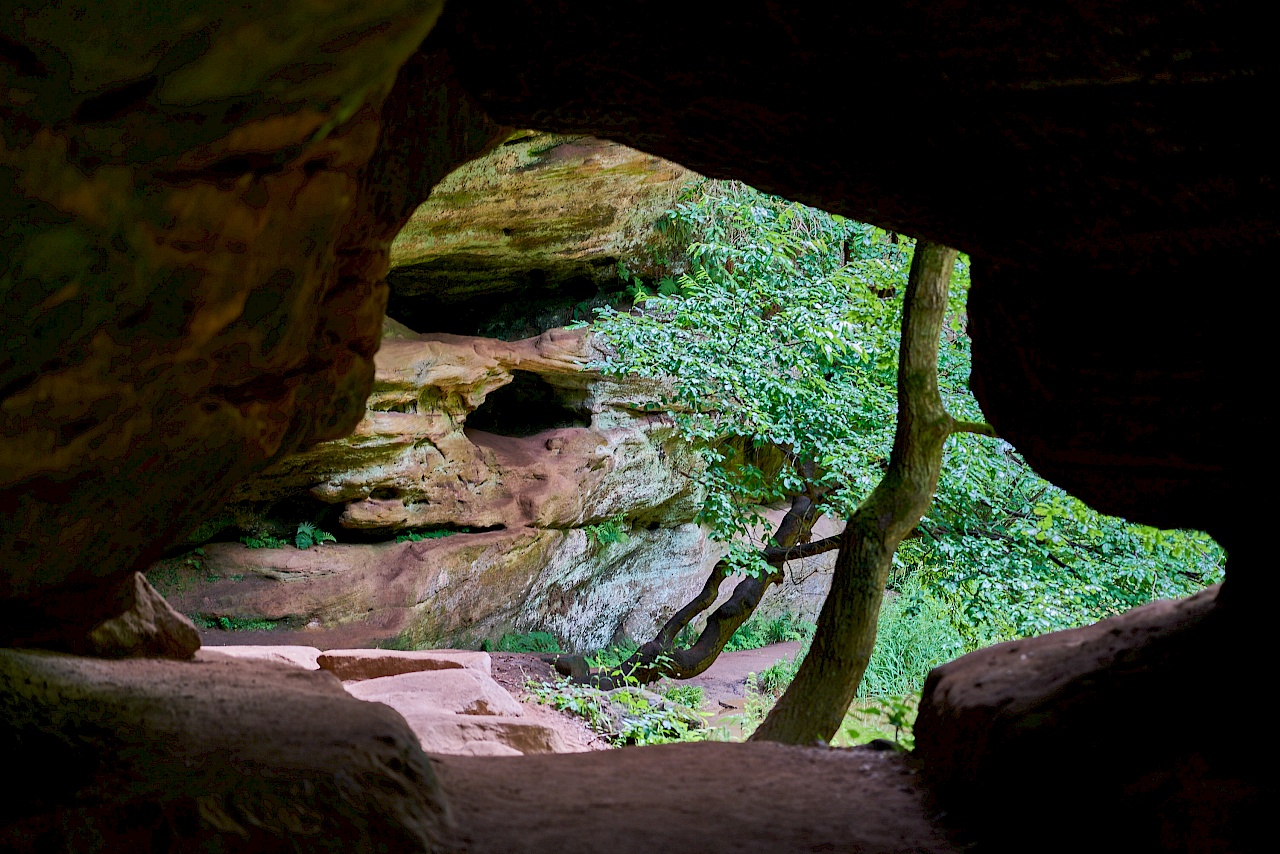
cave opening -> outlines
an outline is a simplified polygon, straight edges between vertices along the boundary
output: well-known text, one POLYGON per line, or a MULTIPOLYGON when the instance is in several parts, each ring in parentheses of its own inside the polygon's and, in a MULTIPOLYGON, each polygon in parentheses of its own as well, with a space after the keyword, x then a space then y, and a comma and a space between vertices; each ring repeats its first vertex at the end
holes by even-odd
POLYGON ((467 428, 502 436, 523 438, 554 429, 590 426, 590 413, 574 396, 573 390, 556 387, 538 374, 527 371, 514 370, 512 382, 490 393, 482 404, 465 419, 467 428))

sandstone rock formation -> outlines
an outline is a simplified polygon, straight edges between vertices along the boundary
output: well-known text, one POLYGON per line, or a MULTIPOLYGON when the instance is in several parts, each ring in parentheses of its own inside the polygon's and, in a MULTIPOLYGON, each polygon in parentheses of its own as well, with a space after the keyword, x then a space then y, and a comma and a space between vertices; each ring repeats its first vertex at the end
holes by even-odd
POLYGON ((350 436, 286 458, 236 491, 228 519, 300 494, 324 508, 344 539, 357 534, 384 542, 345 542, 306 549, 251 549, 236 542, 206 544, 200 560, 170 560, 152 575, 180 610, 208 618, 267 619, 292 628, 361 624, 414 647, 495 639, 508 631, 552 631, 572 651, 598 648, 621 636, 647 637, 700 586, 720 551, 693 522, 701 497, 691 473, 695 460, 667 421, 644 410, 661 392, 657 383, 637 378, 607 378, 583 369, 594 353, 583 333, 554 330, 518 343, 440 334, 420 336, 389 320, 388 339, 375 358, 378 370, 366 417, 350 436), (398 532, 425 528, 482 530, 413 542, 389 542, 398 532), (619 518, 627 539, 614 544, 592 539, 591 526, 619 518), (478 420, 492 433, 470 428, 478 420))
POLYGON ((449 826, 449 814, 432 769, 404 719, 387 707, 350 698, 331 674, 308 672, 296 666, 253 661, 177 662, 150 659, 113 661, 34 651, 0 650, 0 746, 13 781, 0 812, 0 847, 7 851, 79 850, 142 851, 157 849, 263 851, 439 850, 449 826))
MULTIPOLYGON (((1266 672, 1265 642, 1240 630, 1269 625, 1276 576, 1264 563, 1258 494, 1280 468, 1265 439, 1276 431, 1255 375, 1271 354, 1257 326, 1275 313, 1276 186, 1269 118, 1278 76, 1270 33, 1249 5, 926 3, 847 7, 766 3, 687 5, 673 26, 670 4, 533 3, 453 4, 433 31, 440 4, 407 0, 376 4, 204 4, 140 20, 132 3, 21 3, 6 6, 0 49, 0 290, 5 300, 0 392, 0 643, 72 647, 119 612, 135 573, 224 502, 233 486, 292 452, 352 429, 372 379, 390 240, 437 179, 508 134, 499 124, 607 137, 696 168, 960 248, 973 256, 974 385, 988 417, 1039 471, 1096 506, 1141 522, 1209 529, 1232 555, 1223 591, 1183 643, 1147 658, 1140 637, 1080 683, 1099 692, 1079 707, 1052 690, 1030 705, 1063 714, 1026 721, 1058 737, 1018 742, 1034 783, 1062 758, 1054 744, 1097 744, 1080 708, 1140 721, 1155 699, 1230 660, 1238 677, 1266 672), (881 99, 871 127, 851 120, 861 99, 881 99)), ((45 738, 20 767, 57 769, 5 815, 5 838, 48 827, 54 847, 82 827, 104 827, 68 785, 86 775, 103 813, 125 803, 133 826, 161 829, 165 808, 140 807, 184 785, 218 809, 164 827, 175 835, 227 813, 221 749, 199 752, 209 728, 168 732, 167 750, 212 764, 208 774, 161 763, 110 771, 137 758, 117 736, 89 731, 90 744, 45 738)), ((399 722, 354 762, 388 759, 365 779, 346 777, 324 832, 298 847, 349 847, 373 832, 411 849, 428 845, 431 813, 410 751, 389 782, 384 772, 404 734, 399 722), (354 802, 366 823, 344 823, 354 802)), ((1205 776, 1249 802, 1267 790, 1275 756, 1265 730, 1247 753, 1204 750, 1205 776)), ((1127 820, 1139 847, 1190 850, 1231 838, 1239 815, 1218 811, 1167 837, 1139 798, 1127 820)), ((180 683, 203 664, 123 660, 92 666, 153 673, 165 684, 153 703, 142 684, 125 680, 112 699, 142 698, 148 709, 192 708, 180 683)), ((254 755, 281 775, 256 777, 250 788, 312 776, 317 742, 327 762, 366 737, 352 732, 336 747, 320 728, 305 753, 254 755)), ((96 712, 70 691, 45 695, 8 682, 2 696, 17 712, 47 718, 96 712)), ((1007 791, 1006 814, 1039 814, 1040 787, 1007 791)), ((216 731, 218 747, 266 732, 240 717, 216 731)), ((1109 762, 1096 771, 1100 790, 1114 791, 1131 769, 1109 762)), ((262 848, 277 842, 269 825, 235 822, 262 848)), ((1112 831, 1084 811, 1071 814, 1073 833, 1112 831)), ((656 826, 657 799, 630 815, 642 826, 656 826)), ((684 796, 662 774, 654 798, 684 796)), ((1187 755, 1165 739, 1148 757, 1187 755)), ((772 765, 800 767, 795 754, 775 753, 772 765)), ((536 790, 558 772, 536 766, 536 790)), ((737 799, 712 817, 734 819, 737 799)), ((339 785, 326 776, 317 804, 339 785)), ((833 846, 857 838, 842 825, 833 846)), ((580 779, 612 779, 616 766, 580 779)), ((975 832, 1001 833, 990 817, 975 832)))
POLYGON ((51 8, 29 15, 22 3, 4 10, 3 143, 0 150, 0 214, 6 246, 0 266, 5 354, 0 360, 0 507, 4 507, 0 545, 0 641, 73 647, 111 612, 133 574, 222 503, 232 486, 292 450, 347 433, 362 415, 379 338, 390 240, 437 179, 505 134, 456 89, 447 57, 415 52, 439 14, 440 2, 404 1, 316 16, 306 3, 286 2, 263 9, 216 3, 139 26, 131 6, 115 3, 51 8))
POLYGON ((258 660, 290 665, 309 670, 322 670, 318 662, 321 651, 314 647, 281 644, 275 645, 202 646, 195 656, 196 660, 203 661, 238 660, 258 660))
POLYGON ((656 851, 850 851, 889 854, 949 854, 962 850, 933 819, 934 812, 906 756, 866 749, 822 750, 760 743, 738 744, 704 742, 586 753, 505 759, 441 757, 435 763, 445 787, 456 796, 457 825, 451 848, 456 851, 534 854, 551 851, 584 854, 601 851, 641 854, 656 851), (572 816, 546 807, 548 794, 573 805, 572 816))
POLYGON ((474 670, 486 676, 492 675, 491 659, 487 653, 463 650, 398 651, 377 649, 371 650, 329 650, 317 656, 317 665, 345 681, 357 681, 423 671, 446 670, 464 668, 474 670))
POLYGON ((694 176, 678 165, 610 141, 587 136, 549 134, 522 129, 493 151, 451 172, 416 211, 391 245, 390 314, 412 327, 437 332, 453 332, 511 339, 531 336, 574 319, 574 306, 580 303, 578 318, 586 318, 589 305, 598 304, 601 293, 622 290, 616 267, 622 261, 636 272, 646 273, 661 238, 652 225, 675 201, 680 187, 694 176))

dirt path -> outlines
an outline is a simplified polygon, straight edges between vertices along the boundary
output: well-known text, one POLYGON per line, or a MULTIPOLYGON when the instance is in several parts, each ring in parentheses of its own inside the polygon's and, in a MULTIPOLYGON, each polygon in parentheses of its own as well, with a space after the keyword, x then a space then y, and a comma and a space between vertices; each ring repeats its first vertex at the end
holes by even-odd
POLYGON ((757 649, 722 653, 711 667, 701 675, 674 684, 701 686, 710 706, 727 705, 740 709, 749 675, 759 673, 781 660, 791 658, 800 650, 802 644, 796 640, 767 646, 757 649))

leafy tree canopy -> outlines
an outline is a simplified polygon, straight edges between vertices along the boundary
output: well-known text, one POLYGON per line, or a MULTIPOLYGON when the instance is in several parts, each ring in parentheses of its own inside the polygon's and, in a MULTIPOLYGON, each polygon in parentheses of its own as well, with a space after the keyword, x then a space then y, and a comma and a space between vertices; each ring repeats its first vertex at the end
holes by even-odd
MULTIPOLYGON (((703 181, 690 186, 659 224, 672 250, 652 291, 626 270, 635 310, 599 309, 593 328, 606 356, 593 366, 608 373, 668 378, 670 393, 660 404, 702 458, 698 476, 707 493, 701 516, 714 538, 731 543, 731 563, 743 572, 765 572, 760 555, 761 509, 817 485, 829 514, 846 518, 877 483, 890 454, 896 415, 896 360, 904 292, 914 244, 880 229, 773 197, 736 182, 703 181)), ((1080 625, 1158 598, 1185 596, 1221 578, 1223 553, 1206 535, 1194 531, 1160 531, 1096 513, 1037 476, 1008 443, 988 437, 959 433, 950 438, 935 502, 914 536, 899 549, 893 586, 916 574, 911 595, 941 598, 970 646, 1080 625)), ((939 364, 940 391, 948 410, 957 418, 981 421, 981 412, 968 389, 970 350, 963 311, 969 283, 968 259, 961 255, 952 278, 951 299, 939 364)))

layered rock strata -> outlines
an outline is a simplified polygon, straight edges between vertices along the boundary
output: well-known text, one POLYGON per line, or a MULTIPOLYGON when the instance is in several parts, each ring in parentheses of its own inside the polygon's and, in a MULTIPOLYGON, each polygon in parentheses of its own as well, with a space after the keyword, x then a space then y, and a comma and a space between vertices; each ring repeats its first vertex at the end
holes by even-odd
POLYGON ((334 530, 384 542, 327 544, 310 548, 251 549, 239 543, 209 543, 198 560, 170 561, 152 576, 180 610, 210 618, 269 620, 294 628, 362 624, 374 639, 396 637, 410 645, 471 644, 512 631, 550 631, 570 650, 595 649, 619 637, 646 638, 698 589, 721 551, 694 522, 701 496, 692 475, 695 459, 668 421, 645 411, 661 392, 660 384, 637 378, 607 378, 583 369, 594 353, 584 333, 554 330, 525 341, 507 342, 442 334, 418 335, 390 321, 366 417, 351 436, 287 458, 234 493, 246 505, 260 506, 301 494, 333 509, 334 530), (449 536, 393 543, 397 533, 424 529, 449 536), (470 429, 469 424, 482 419, 488 429, 517 435, 470 429))
POLYGON ((676 202, 679 189, 696 175, 674 163, 607 140, 581 135, 560 135, 521 130, 492 151, 450 173, 413 214, 390 248, 391 315, 415 328, 506 338, 526 337, 589 315, 590 306, 601 304, 601 295, 624 288, 617 269, 621 262, 633 273, 648 274, 656 255, 665 251, 662 235, 653 226, 663 212, 676 202))

